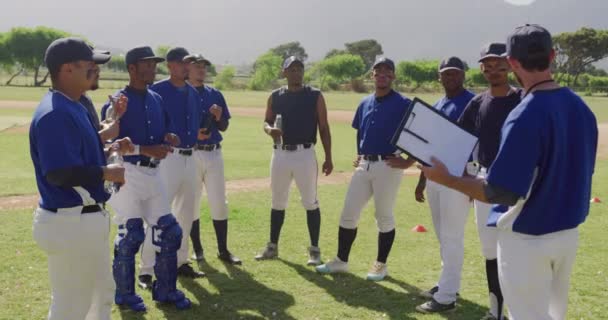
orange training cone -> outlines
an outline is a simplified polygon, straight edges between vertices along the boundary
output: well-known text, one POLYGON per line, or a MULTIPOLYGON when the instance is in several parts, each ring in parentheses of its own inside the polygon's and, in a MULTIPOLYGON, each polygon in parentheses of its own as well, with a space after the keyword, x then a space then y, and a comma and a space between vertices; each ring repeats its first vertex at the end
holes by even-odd
POLYGON ((595 197, 591 199, 590 203, 601 203, 601 200, 599 198, 595 197))
POLYGON ((427 232, 427 229, 422 225, 416 225, 412 230, 413 232, 417 232, 421 233, 423 232, 427 232))

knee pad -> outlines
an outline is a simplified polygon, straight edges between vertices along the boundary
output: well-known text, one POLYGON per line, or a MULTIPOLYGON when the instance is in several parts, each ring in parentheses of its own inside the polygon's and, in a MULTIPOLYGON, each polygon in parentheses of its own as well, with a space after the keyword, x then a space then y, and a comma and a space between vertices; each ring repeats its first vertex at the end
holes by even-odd
POLYGON ((119 225, 118 232, 115 243, 115 255, 126 256, 134 256, 138 252, 139 248, 145 239, 145 234, 143 226, 143 220, 139 218, 128 219, 125 224, 119 225))
POLYGON ((181 246, 182 234, 182 230, 174 216, 170 213, 159 218, 156 225, 152 227, 153 233, 153 240, 154 244, 160 248, 160 253, 176 252, 181 246))

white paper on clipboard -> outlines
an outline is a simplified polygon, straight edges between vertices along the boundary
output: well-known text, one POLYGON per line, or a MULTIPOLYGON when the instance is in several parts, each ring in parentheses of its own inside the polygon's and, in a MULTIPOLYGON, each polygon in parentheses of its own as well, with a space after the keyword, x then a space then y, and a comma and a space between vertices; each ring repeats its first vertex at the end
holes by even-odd
POLYGON ((416 97, 412 102, 393 139, 395 146, 425 165, 430 165, 430 160, 433 156, 444 163, 452 175, 461 176, 473 150, 478 142, 477 137, 462 128, 428 104, 416 97))

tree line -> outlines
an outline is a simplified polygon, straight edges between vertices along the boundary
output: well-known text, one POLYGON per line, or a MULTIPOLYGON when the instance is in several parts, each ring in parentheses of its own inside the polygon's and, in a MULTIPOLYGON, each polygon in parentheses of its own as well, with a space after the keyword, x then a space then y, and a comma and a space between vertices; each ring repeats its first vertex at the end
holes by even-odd
MULTIPOLYGON (((258 56, 249 72, 240 75, 247 77, 248 81, 242 86, 252 90, 267 90, 281 84, 280 73, 282 60, 291 55, 299 57, 306 65, 305 80, 310 83, 324 90, 343 90, 366 91, 371 66, 376 58, 384 53, 381 44, 373 39, 365 39, 344 44, 344 48, 336 48, 328 51, 323 59, 313 62, 308 61, 308 55, 302 45, 296 41, 279 45, 258 56)), ((608 93, 608 73, 604 70, 595 67, 594 63, 608 57, 608 30, 600 30, 584 27, 574 32, 566 32, 553 36, 557 55, 553 66, 558 82, 584 91, 608 93)), ((42 86, 48 81, 48 72, 43 65, 44 52, 47 46, 57 38, 69 36, 68 32, 46 27, 27 28, 17 27, 0 34, 0 69, 9 76, 4 85, 10 85, 14 78, 25 73, 32 75, 34 86, 42 86)), ((398 61, 396 68, 396 84, 409 90, 428 89, 438 89, 437 76, 438 60, 398 61)), ((239 73, 234 66, 222 66, 219 74, 212 65, 209 73, 214 77, 214 85, 222 89, 227 89, 238 85, 234 80, 239 73)), ((478 68, 467 68, 467 85, 474 87, 486 86, 486 82, 478 68)), ((116 54, 103 68, 120 74, 126 72, 124 55, 116 54)), ((164 56, 170 47, 160 46, 155 49, 157 55, 164 56)), ((159 74, 166 74, 167 70, 165 64, 159 64, 159 74)))

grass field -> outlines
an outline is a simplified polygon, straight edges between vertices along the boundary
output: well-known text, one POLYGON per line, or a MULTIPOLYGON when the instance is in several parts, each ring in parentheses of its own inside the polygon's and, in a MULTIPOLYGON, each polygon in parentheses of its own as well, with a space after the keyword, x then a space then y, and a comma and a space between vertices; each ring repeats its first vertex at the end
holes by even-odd
MULTIPOLYGON (((427 316, 416 313, 413 308, 424 301, 417 297, 418 292, 434 285, 440 270, 439 255, 427 204, 418 204, 412 199, 416 177, 404 177, 396 208, 397 236, 389 262, 390 279, 381 283, 372 283, 365 280, 365 273, 375 258, 377 236, 371 203, 365 211, 351 256, 351 275, 321 276, 305 265, 308 242, 305 214, 299 203, 299 195, 293 190, 281 241, 281 260, 257 263, 252 257, 267 242, 269 217, 270 194, 267 190, 229 194, 230 220, 229 244, 233 252, 244 260, 244 266, 237 268, 224 265, 215 258, 215 239, 205 202, 202 211, 202 233, 209 263, 202 269, 209 274, 207 278, 196 280, 181 280, 179 285, 194 302, 193 310, 180 312, 154 304, 148 292, 142 292, 150 311, 144 316, 113 309, 113 319, 417 319, 479 319, 487 310, 485 272, 473 219, 469 218, 466 234, 465 262, 459 308, 453 314, 427 316), (423 224, 431 231, 427 233, 414 233, 408 230, 417 224, 423 224)), ((46 258, 33 242, 31 231, 32 209, 0 210, 0 218, 3 222, 0 231, 0 308, 0 320, 44 319, 48 308, 49 294, 46 258)), ((580 246, 571 284, 568 319, 603 319, 608 312, 608 269, 608 247, 604 244, 608 227, 608 205, 601 203, 593 205, 587 222, 581 226, 580 246)), ((267 177, 271 152, 269 139, 262 132, 259 118, 236 116, 232 121, 223 148, 228 180, 267 177)), ((26 129, 0 131, 3 155, 0 159, 0 200, 7 195, 31 194, 36 192, 26 129)), ((337 245, 337 227, 347 185, 319 186, 319 196, 323 215, 321 243, 325 260, 334 257, 337 245)), ((350 172, 354 148, 354 132, 347 123, 333 123, 332 129, 335 172, 350 172)), ((224 93, 232 106, 262 107, 268 93, 230 91, 224 93)), ((0 100, 36 101, 46 89, 0 87, 0 100)), ((593 195, 608 199, 608 160, 598 160, 594 180, 593 195)), ((0 108, 0 124, 25 123, 31 118, 32 108, 0 108)), ((354 94, 326 93, 329 105, 348 110, 353 108, 361 97, 354 94)), ((608 99, 594 97, 587 100, 600 120, 608 121, 608 99)), ((105 93, 99 90, 93 98, 99 102, 105 93)), ((320 145, 317 149, 320 162, 323 154, 320 145)), ((429 96, 427 101, 432 101, 437 97, 429 96)))

